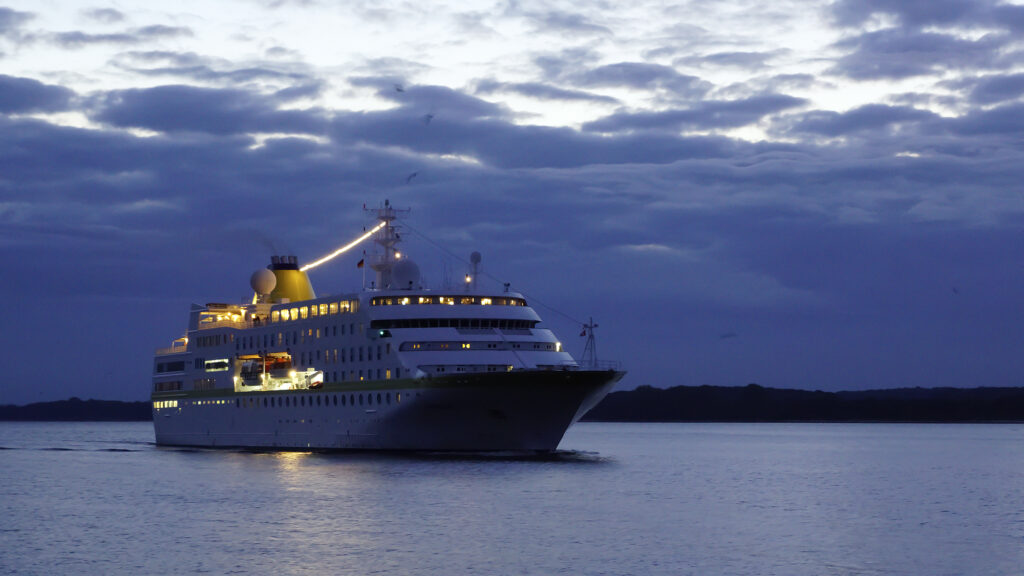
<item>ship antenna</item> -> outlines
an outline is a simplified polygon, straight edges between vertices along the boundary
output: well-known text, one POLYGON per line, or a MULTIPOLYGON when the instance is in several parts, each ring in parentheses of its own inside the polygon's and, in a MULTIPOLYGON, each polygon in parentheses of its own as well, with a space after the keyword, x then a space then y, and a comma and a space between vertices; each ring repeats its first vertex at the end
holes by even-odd
POLYGON ((587 338, 581 360, 584 365, 592 369, 597 369, 598 361, 596 349, 595 330, 599 325, 594 322, 592 317, 589 317, 589 323, 583 325, 583 333, 587 338))
POLYGON ((397 228, 393 223, 399 213, 409 212, 409 209, 395 209, 386 198, 383 207, 372 209, 363 208, 368 212, 373 212, 380 223, 376 228, 376 232, 374 236, 374 242, 383 249, 383 254, 375 254, 369 265, 376 273, 376 280, 373 284, 379 289, 387 289, 391 283, 391 272, 396 260, 395 254, 397 253, 396 247, 401 238, 397 233, 397 228))

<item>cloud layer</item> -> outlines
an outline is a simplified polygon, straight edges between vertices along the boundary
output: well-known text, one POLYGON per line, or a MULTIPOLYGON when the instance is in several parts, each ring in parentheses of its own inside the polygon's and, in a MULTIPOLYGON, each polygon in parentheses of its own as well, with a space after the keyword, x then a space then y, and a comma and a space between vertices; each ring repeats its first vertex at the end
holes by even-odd
MULTIPOLYGON (((245 50, 208 50, 202 22, 183 15, 157 24, 129 5, 80 11, 75 31, 42 9, 0 7, 0 138, 0 246, 19 271, 1 286, 6 348, 25 360, 8 381, 61 382, 66 364, 85 367, 76 383, 41 394, 2 384, 0 403, 70 396, 145 398, 151 352, 183 330, 188 302, 245 298, 248 274, 275 252, 294 252, 308 261, 346 241, 368 223, 359 207, 385 200, 414 208, 405 239, 429 279, 438 283, 464 264, 434 244, 460 254, 481 250, 486 272, 523 290, 565 339, 580 331, 574 323, 593 314, 602 324, 601 351, 631 369, 625 385, 746 384, 838 389, 912 385, 1019 385, 1024 282, 1024 102, 1023 7, 997 2, 784 2, 776 7, 706 14, 651 2, 623 11, 601 3, 573 12, 516 3, 499 15, 483 10, 437 15, 429 22, 396 10, 344 15, 351 36, 383 25, 430 28, 394 51, 338 44, 339 65, 324 65, 306 51, 303 37, 285 34, 290 22, 328 14, 317 4, 248 5, 280 26, 272 36, 241 28, 227 34, 245 50), (806 26, 810 17, 819 44, 813 48, 761 39, 806 26), (454 29, 470 34, 453 57, 452 46, 425 32, 454 29), (99 58, 97 68, 56 66, 51 55, 99 58), (502 38, 518 37, 518 51, 502 53, 502 38), (119 359, 114 368, 97 367, 96 356, 119 359)), ((348 291, 360 285, 348 262, 313 277, 320 292, 348 291)))

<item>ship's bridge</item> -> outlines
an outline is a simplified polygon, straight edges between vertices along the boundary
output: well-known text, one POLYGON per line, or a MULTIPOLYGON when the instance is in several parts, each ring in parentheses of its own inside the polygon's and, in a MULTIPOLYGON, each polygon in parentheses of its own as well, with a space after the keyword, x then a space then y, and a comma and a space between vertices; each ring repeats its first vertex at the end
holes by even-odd
POLYGON ((479 294, 472 294, 416 292, 396 292, 388 294, 379 294, 370 298, 369 315, 375 326, 386 324, 393 327, 400 327, 411 322, 414 326, 416 320, 431 319, 479 319, 497 327, 498 322, 505 321, 509 327, 524 328, 531 328, 542 320, 520 295, 504 294, 499 296, 479 294))

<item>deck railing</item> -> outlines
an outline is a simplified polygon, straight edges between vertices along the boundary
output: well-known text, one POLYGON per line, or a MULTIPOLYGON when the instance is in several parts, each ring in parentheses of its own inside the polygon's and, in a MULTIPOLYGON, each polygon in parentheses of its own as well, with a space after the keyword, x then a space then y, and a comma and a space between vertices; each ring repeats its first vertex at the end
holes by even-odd
POLYGON ((160 348, 156 349, 155 355, 160 356, 181 353, 188 352, 188 345, 177 345, 175 346, 160 348))

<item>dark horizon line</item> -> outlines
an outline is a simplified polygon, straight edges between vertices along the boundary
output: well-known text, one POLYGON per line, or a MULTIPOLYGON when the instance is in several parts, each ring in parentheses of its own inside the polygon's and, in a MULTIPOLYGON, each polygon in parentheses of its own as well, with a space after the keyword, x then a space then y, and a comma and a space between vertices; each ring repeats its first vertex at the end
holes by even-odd
MULTIPOLYGON (((677 386, 666 388, 643 385, 631 390, 612 392, 584 417, 582 421, 625 422, 1024 422, 1024 387, 910 387, 831 392, 788 388, 769 388, 752 383, 744 386, 677 386)), ((38 402, 21 405, 0 405, 0 421, 152 421, 150 401, 88 400, 72 397, 65 400, 38 402)))

